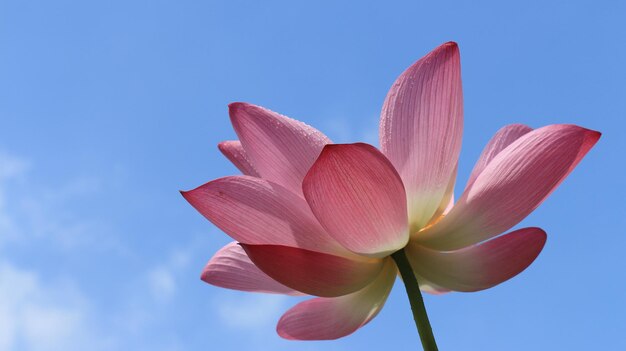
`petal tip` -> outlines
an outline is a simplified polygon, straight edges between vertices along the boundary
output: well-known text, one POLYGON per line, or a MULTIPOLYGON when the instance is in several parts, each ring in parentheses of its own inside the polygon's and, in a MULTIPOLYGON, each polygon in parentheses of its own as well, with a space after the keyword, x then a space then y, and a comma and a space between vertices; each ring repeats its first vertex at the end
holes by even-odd
POLYGON ((228 104, 229 112, 236 112, 237 110, 242 108, 250 104, 243 102, 233 102, 228 104))
POLYGON ((287 315, 283 315, 279 320, 276 327, 276 331, 279 336, 284 339, 289 340, 301 340, 291 335, 285 328, 283 324, 285 319, 286 319, 285 316, 287 315))
POLYGON ((233 102, 229 104, 228 105, 229 115, 232 122, 234 126, 237 119, 245 117, 246 113, 245 113, 248 108, 253 107, 254 107, 254 105, 244 102, 233 102))
POLYGON ((197 202, 202 195, 205 189, 209 189, 212 184, 218 183, 224 178, 218 178, 207 183, 199 186, 193 189, 185 191, 186 190, 179 190, 180 193, 186 201, 190 203, 196 209, 197 202))
POLYGON ((211 259, 203 268, 200 275, 200 280, 208 284, 215 286, 220 286, 218 283, 217 285, 215 279, 216 275, 215 272, 211 269, 211 265, 213 261, 213 259, 211 259))
POLYGON ((588 139, 594 142, 594 143, 599 140, 602 135, 602 133, 601 132, 589 129, 588 128, 587 133, 588 139))
POLYGON ((450 49, 458 49, 458 44, 454 41, 449 41, 443 44, 442 45, 442 46, 450 49))
POLYGON ((598 142, 601 136, 601 132, 581 127, 579 127, 583 129, 583 138, 581 146, 581 150, 580 154, 583 156, 598 142))
MULTIPOLYGON (((598 131, 591 129, 586 128, 575 124, 557 124, 552 126, 558 127, 565 129, 575 130, 578 133, 584 134, 586 139, 596 141, 601 137, 602 133, 598 131)), ((551 126, 547 126, 547 127, 551 127, 551 126)))
POLYGON ((196 189, 188 190, 187 191, 183 190, 179 190, 179 192, 186 201, 193 205, 193 201, 194 201, 196 197, 196 193, 197 187, 196 189))
POLYGON ((459 51, 459 47, 457 43, 453 41, 449 41, 443 44, 442 44, 434 50, 433 49, 433 53, 437 55, 439 54, 450 53, 454 55, 458 55, 460 50, 459 51))
POLYGON ((217 144, 218 149, 223 153, 225 153, 226 152, 228 147, 232 142, 233 141, 222 141, 217 144))
POLYGON ((209 272, 205 269, 203 269, 200 275, 200 280, 204 281, 205 283, 209 283, 210 285, 209 276, 209 272))
POLYGON ((535 234, 538 238, 538 239, 537 243, 539 247, 539 251, 541 251, 545 245, 545 244, 547 240, 547 233, 542 229, 538 227, 530 227, 529 230, 533 230, 534 236, 535 234))

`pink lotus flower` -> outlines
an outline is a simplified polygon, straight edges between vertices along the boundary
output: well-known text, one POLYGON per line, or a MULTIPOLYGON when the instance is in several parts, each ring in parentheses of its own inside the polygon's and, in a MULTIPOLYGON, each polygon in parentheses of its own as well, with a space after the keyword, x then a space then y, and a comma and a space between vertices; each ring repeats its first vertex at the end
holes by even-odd
POLYGON ((551 125, 536 129, 517 124, 504 127, 489 142, 473 170, 461 197, 454 203, 453 196, 463 123, 463 110, 459 52, 456 43, 445 43, 412 65, 394 83, 383 105, 380 126, 381 151, 368 144, 334 144, 319 131, 303 123, 251 104, 234 103, 229 106, 231 121, 240 141, 224 141, 218 147, 245 175, 219 178, 183 195, 198 211, 236 241, 219 250, 202 272, 202 279, 210 284, 238 290, 295 295, 309 294, 317 297, 300 303, 285 313, 278 323, 277 331, 284 338, 305 340, 338 338, 348 335, 367 323, 381 310, 398 274, 397 265, 390 255, 404 250, 422 291, 434 293, 453 291, 470 292, 490 288, 515 276, 532 263, 544 246, 547 234, 539 228, 524 228, 500 235, 517 224, 538 206, 573 169, 600 137, 600 133, 573 125, 551 125))

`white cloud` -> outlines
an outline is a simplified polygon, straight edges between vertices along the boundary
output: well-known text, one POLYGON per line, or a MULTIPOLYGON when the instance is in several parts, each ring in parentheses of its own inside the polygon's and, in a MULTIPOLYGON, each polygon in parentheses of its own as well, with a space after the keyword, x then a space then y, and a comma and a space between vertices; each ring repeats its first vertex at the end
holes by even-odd
POLYGON ((64 282, 44 283, 38 273, 21 269, 7 262, 0 262, 0 350, 48 351, 97 350, 101 345, 97 345, 103 338, 95 338, 91 323, 86 312, 91 309, 84 296, 71 284, 64 282))
POLYGON ((4 246, 17 243, 24 244, 37 243, 64 250, 73 250, 77 248, 86 248, 122 252, 126 249, 121 245, 116 236, 110 234, 113 230, 108 223, 99 218, 82 216, 76 213, 75 203, 90 203, 92 196, 102 191, 103 185, 99 178, 82 176, 71 178, 63 183, 52 186, 48 184, 36 184, 30 175, 31 163, 25 159, 14 156, 0 150, 0 250, 4 246))
MULTIPOLYGON (((198 252, 207 246, 205 239, 194 238, 186 245, 165 253, 149 268, 140 268, 135 279, 125 279, 128 275, 111 280, 116 284, 113 288, 124 291, 124 298, 116 300, 94 292, 91 286, 80 286, 83 276, 71 276, 75 271, 52 272, 35 260, 26 268, 13 259, 26 257, 17 255, 45 253, 69 255, 90 253, 94 248, 101 249, 106 240, 124 237, 104 226, 77 205, 89 201, 106 187, 95 178, 84 177, 76 178, 58 186, 34 183, 29 171, 29 162, 0 152, 0 351, 27 351, 122 350, 145 347, 155 350, 182 350, 185 343, 176 332, 170 332, 170 321, 182 293, 180 286, 189 276, 189 264, 198 252), (20 249, 13 252, 14 246, 20 249)), ((247 294, 232 295, 228 293, 216 301, 214 310, 226 326, 247 331, 267 333, 286 309, 285 302, 288 297, 247 294)), ((111 242, 106 252, 133 259, 137 258, 137 254, 114 246, 111 252, 111 242)), ((200 284, 195 275, 193 280, 200 284)))
POLYGON ((76 205, 90 202, 106 188, 96 177, 77 177, 56 186, 35 183, 29 171, 29 162, 0 151, 0 351, 26 351, 125 350, 135 345, 149 345, 152 350, 180 350, 176 336, 152 335, 165 318, 165 304, 174 301, 179 278, 190 261, 191 249, 173 251, 165 260, 146 270, 145 278, 128 281, 126 286, 118 280, 115 289, 127 289, 128 293, 123 300, 111 301, 100 295, 87 295, 88 288, 79 286, 82 276, 72 276, 72 270, 52 275, 45 265, 37 265, 37 260, 27 269, 12 260, 15 254, 11 249, 20 247, 17 252, 35 255, 39 253, 71 255, 104 250, 109 258, 113 253, 125 257, 137 257, 120 242, 115 241, 121 235, 76 205))
MULTIPOLYGON (((32 238, 42 238, 33 235, 38 233, 77 232, 81 225, 77 222, 68 222, 69 226, 64 228, 58 220, 59 208, 25 207, 23 201, 31 201, 29 193, 24 194, 21 190, 29 188, 26 177, 30 162, 0 151, 0 245, 0 249, 4 249, 0 263, 0 350, 16 351, 97 350, 105 344, 99 344, 105 339, 100 335, 96 336, 94 324, 90 315, 91 306, 88 300, 71 280, 44 281, 48 276, 34 270, 21 268, 8 260, 6 246, 32 238), (46 232, 37 227, 38 223, 48 223, 51 227, 46 232), (19 198, 14 192, 17 187, 20 192, 19 198)), ((58 237, 53 236, 52 241, 58 237)))

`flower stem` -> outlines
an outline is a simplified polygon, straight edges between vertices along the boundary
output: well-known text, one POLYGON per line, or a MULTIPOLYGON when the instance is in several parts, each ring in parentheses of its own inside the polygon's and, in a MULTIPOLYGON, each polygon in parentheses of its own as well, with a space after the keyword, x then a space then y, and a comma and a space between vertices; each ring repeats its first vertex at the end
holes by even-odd
POLYGON ((418 283, 412 268, 408 260, 404 250, 400 250, 391 255, 398 267, 404 283, 411 307, 412 312, 424 351, 436 351, 438 350, 429 320, 427 314, 424 303, 418 283))

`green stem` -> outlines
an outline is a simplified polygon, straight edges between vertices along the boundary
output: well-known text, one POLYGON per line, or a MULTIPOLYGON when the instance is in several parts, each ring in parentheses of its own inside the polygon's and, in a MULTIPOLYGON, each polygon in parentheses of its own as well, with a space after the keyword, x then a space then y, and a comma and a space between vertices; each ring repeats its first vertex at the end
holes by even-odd
POLYGON ((404 283, 411 307, 412 312, 424 351, 436 351, 438 350, 429 320, 427 314, 424 303, 418 283, 412 268, 408 260, 404 250, 400 250, 391 255, 398 267, 404 283))

